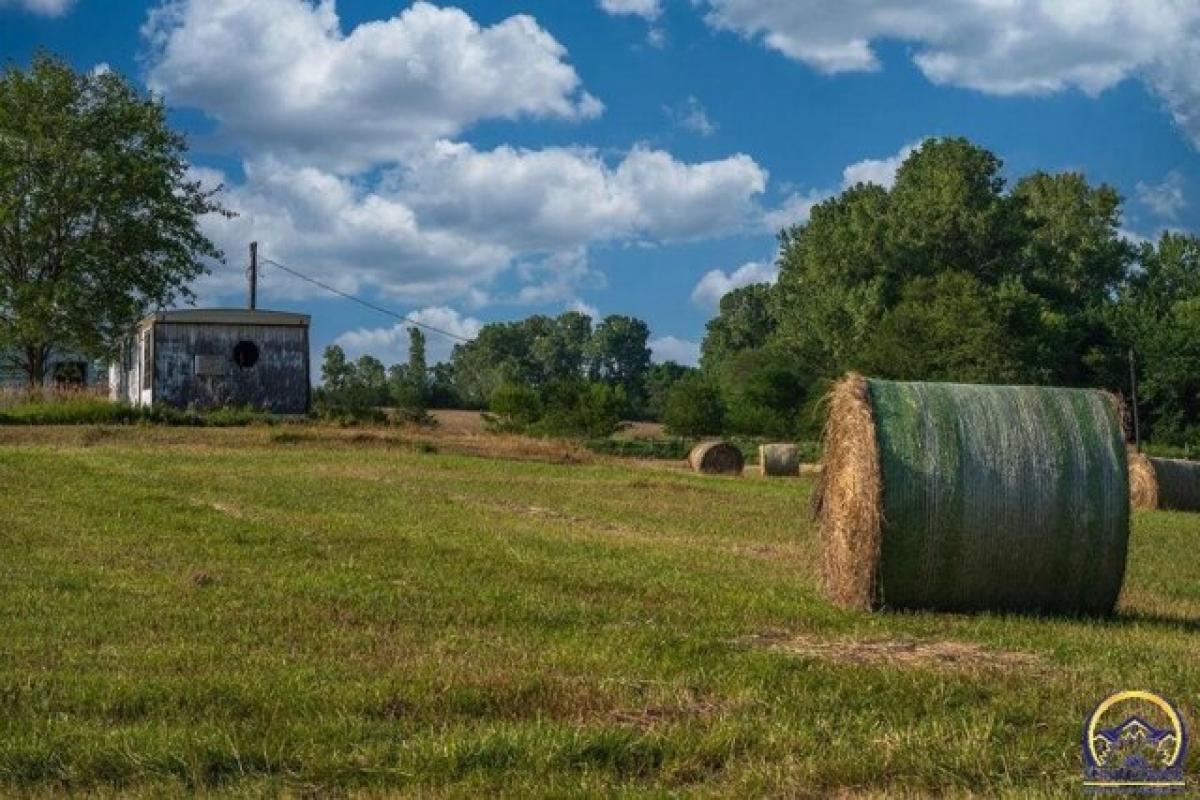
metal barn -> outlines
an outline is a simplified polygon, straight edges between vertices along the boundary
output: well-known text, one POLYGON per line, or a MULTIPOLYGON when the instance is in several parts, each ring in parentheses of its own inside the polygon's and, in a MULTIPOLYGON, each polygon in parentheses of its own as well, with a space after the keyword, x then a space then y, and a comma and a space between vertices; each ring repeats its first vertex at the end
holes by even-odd
POLYGON ((163 404, 183 408, 249 407, 278 414, 304 414, 309 410, 311 397, 309 335, 310 316, 300 314, 252 309, 185 309, 160 312, 144 319, 122 347, 121 359, 110 367, 110 391, 112 398, 136 405, 163 404))

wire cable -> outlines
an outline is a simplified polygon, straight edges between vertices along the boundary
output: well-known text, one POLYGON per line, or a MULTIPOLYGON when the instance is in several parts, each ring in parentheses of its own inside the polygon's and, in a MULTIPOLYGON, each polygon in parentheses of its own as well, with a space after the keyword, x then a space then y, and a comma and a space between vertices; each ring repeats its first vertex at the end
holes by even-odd
POLYGON ((259 255, 259 263, 268 264, 306 282, 377 312, 463 343, 472 341, 467 338, 417 320, 373 303, 362 298, 340 290, 271 259, 259 255))

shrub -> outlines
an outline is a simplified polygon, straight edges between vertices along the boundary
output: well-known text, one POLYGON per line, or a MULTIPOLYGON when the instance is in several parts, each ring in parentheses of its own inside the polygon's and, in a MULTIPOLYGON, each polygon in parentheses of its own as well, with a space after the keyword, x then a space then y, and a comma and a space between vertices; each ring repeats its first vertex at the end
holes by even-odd
POLYGON ((628 407, 627 396, 622 386, 573 379, 552 382, 539 392, 529 387, 515 384, 504 384, 493 394, 490 404, 491 413, 483 417, 489 429, 501 432, 521 432, 545 436, 570 436, 605 437, 616 431, 623 411, 628 407))
POLYGON ((689 375, 676 383, 668 394, 664 415, 664 422, 669 433, 679 436, 699 436, 720 434, 724 428, 725 411, 719 391, 700 375, 689 375))
POLYGON ((8 402, 0 411, 0 425, 98 425, 153 424, 173 426, 208 427, 239 427, 255 424, 271 424, 275 419, 268 413, 246 408, 224 408, 208 410, 182 409, 166 406, 137 407, 82 393, 62 395, 32 393, 23 398, 8 402))
POLYGON ((488 429, 499 432, 519 432, 527 429, 542 417, 541 399, 537 391, 528 386, 512 383, 503 383, 492 395, 489 401, 490 413, 483 415, 484 423, 488 429))

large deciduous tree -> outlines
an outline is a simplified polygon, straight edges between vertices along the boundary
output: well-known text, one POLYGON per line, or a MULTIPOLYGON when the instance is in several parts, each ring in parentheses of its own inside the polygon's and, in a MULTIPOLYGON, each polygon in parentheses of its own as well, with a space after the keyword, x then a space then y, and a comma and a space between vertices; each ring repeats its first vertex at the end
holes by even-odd
POLYGON ((27 71, 11 65, 0 74, 0 349, 33 385, 45 381, 48 358, 56 348, 71 349, 97 357, 110 353, 116 341, 147 311, 191 296, 187 285, 205 271, 205 259, 219 259, 222 255, 200 230, 199 217, 211 213, 224 213, 208 190, 190 176, 184 137, 170 129, 163 104, 139 93, 128 81, 110 70, 79 73, 54 57, 38 54, 27 71))
MULTIPOLYGON (((814 207, 809 221, 782 232, 778 284, 771 291, 777 330, 770 343, 784 346, 817 375, 830 378, 850 368, 906 379, 1047 382, 1075 385, 1118 385, 1120 357, 1109 319, 1119 289, 1127 277, 1134 253, 1119 231, 1121 197, 1109 186, 1090 186, 1081 175, 1033 173, 1007 191, 1000 161, 988 151, 961 138, 928 140, 899 167, 893 188, 859 184, 814 207)), ((704 345, 706 354, 719 348, 720 338, 704 345)))

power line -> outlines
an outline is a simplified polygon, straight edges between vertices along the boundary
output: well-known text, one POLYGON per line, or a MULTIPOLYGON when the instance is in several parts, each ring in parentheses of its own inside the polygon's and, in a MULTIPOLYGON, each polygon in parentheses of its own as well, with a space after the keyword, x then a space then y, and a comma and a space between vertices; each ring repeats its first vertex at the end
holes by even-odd
POLYGON ((259 256, 259 261, 273 266, 297 278, 351 301, 375 311, 422 328, 460 342, 467 343, 472 340, 417 320, 373 303, 362 298, 337 289, 319 280, 306 275, 269 258, 259 256))

